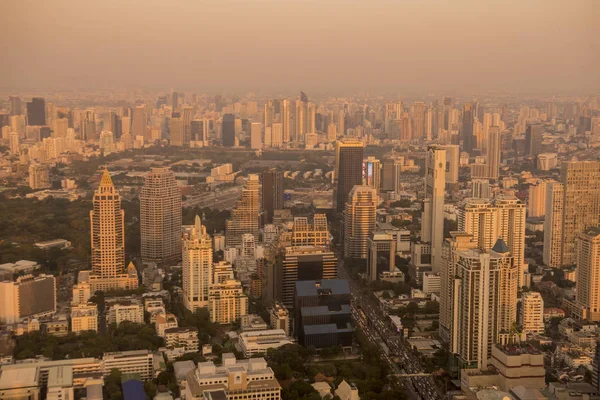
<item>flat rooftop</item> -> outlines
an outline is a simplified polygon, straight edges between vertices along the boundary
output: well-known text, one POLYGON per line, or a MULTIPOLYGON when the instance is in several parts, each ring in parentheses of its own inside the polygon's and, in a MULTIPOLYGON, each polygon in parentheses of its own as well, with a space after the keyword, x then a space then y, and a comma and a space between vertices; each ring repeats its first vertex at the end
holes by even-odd
POLYGON ((39 374, 39 369, 34 366, 26 368, 10 369, 0 369, 0 390, 17 388, 38 386, 39 374))

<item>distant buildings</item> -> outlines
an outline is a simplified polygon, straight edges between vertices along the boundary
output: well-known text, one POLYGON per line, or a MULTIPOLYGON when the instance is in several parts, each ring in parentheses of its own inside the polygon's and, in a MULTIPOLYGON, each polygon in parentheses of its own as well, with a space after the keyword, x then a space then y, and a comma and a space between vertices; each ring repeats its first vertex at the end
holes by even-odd
POLYGON ((49 168, 45 165, 32 163, 29 167, 29 185, 32 190, 44 189, 50 187, 49 168))
POLYGON ((262 210, 264 214, 264 224, 271 224, 273 221, 274 210, 284 209, 284 199, 283 176, 282 172, 273 169, 262 173, 262 194, 261 198, 262 204, 262 210))
POLYGON ((259 179, 258 175, 250 174, 236 206, 231 212, 231 218, 226 221, 226 243, 227 247, 232 247, 241 246, 242 234, 249 233, 259 238, 260 217, 259 213, 260 209, 259 196, 259 179))
POLYGON ((27 117, 28 125, 33 126, 42 126, 46 125, 46 109, 45 100, 42 98, 32 98, 32 102, 27 102, 26 106, 27 110, 27 117))
POLYGON ((338 141, 336 151, 336 163, 334 177, 334 181, 336 185, 334 204, 338 213, 343 212, 350 192, 354 186, 362 184, 362 171, 363 153, 364 151, 362 142, 354 141, 338 141))
POLYGON ((139 195, 140 203, 141 256, 144 262, 153 262, 159 264, 179 262, 181 254, 182 197, 173 172, 166 168, 152 168, 151 172, 145 176, 143 185, 139 195))

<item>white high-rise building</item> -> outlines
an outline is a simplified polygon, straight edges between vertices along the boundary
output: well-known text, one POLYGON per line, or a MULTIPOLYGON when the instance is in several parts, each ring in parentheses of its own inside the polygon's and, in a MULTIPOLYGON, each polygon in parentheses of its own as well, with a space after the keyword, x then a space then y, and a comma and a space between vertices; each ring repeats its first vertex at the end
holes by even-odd
POLYGON ((443 147, 433 146, 429 146, 427 150, 425 172, 425 197, 423 203, 422 225, 421 232, 421 242, 431 243, 431 259, 432 271, 435 273, 439 272, 441 261, 443 238, 444 209, 446 158, 446 151, 443 147))
POLYGON ((367 244, 369 237, 375 228, 376 220, 376 211, 378 203, 378 199, 377 190, 370 186, 358 185, 353 187, 348 196, 348 200, 345 205, 344 214, 344 255, 348 258, 367 258, 367 244))
POLYGON ((596 322, 600 322, 600 228, 596 227, 590 227, 578 236, 576 251, 577 273, 577 287, 576 302, 581 314, 581 318, 596 322))
POLYGON ((448 185, 454 185, 458 183, 459 177, 459 167, 460 149, 459 145, 445 145, 441 146, 446 152, 446 169, 445 180, 448 185))
POLYGON ((521 296, 521 310, 519 318, 519 324, 523 333, 539 333, 544 332, 545 329, 543 317, 544 304, 542 296, 539 292, 523 292, 521 296))
POLYGON ((208 307, 209 301, 209 289, 213 282, 213 252, 212 241, 205 228, 202 224, 199 216, 196 216, 195 223, 188 237, 184 234, 182 254, 183 290, 184 306, 189 310, 193 312, 197 309, 203 307, 208 307))

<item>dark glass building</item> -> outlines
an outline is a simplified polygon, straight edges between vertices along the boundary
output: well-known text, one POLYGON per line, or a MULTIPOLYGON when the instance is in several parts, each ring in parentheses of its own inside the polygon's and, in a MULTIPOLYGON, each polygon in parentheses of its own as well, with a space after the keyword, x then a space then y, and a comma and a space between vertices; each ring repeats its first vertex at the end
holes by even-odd
POLYGON ((224 114, 222 122, 222 142, 223 146, 228 147, 233 147, 235 144, 235 118, 233 114, 224 114))
POLYGON ((336 154, 336 162, 335 179, 337 182, 335 202, 336 211, 341 213, 344 210, 345 204, 348 199, 348 195, 355 185, 362 185, 362 168, 364 151, 363 144, 357 141, 351 142, 340 142, 338 144, 336 154))
POLYGON ((46 119, 45 100, 42 98, 32 98, 32 102, 27 102, 27 109, 28 125, 33 126, 41 126, 46 125, 46 119))
POLYGON ((264 224, 271 224, 273 221, 274 210, 284 209, 284 204, 283 173, 272 169, 262 174, 262 210, 264 214, 264 224))

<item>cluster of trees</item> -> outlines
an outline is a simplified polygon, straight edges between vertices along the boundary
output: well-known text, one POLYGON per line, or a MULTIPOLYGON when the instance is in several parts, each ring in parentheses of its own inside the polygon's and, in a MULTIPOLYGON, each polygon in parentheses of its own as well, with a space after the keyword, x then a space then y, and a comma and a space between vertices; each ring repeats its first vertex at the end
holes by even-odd
POLYGON ((185 225, 193 225, 195 220, 196 214, 202 218, 202 223, 206 228, 208 233, 213 234, 213 232, 223 232, 225 229, 226 220, 230 217, 230 210, 220 210, 207 207, 202 208, 197 206, 195 207, 189 207, 183 208, 182 215, 182 223, 185 225))
POLYGON ((205 344, 210 342, 211 337, 215 336, 217 333, 218 324, 211 322, 209 311, 205 308, 199 308, 193 313, 188 310, 179 302, 173 302, 171 306, 171 312, 179 319, 179 326, 184 327, 196 327, 198 330, 198 337, 201 344, 205 344))
POLYGON ((71 333, 61 337, 44 334, 40 332, 35 332, 23 335, 17 338, 17 342, 14 353, 16 359, 23 359, 32 358, 40 354, 54 360, 60 360, 68 358, 101 357, 104 352, 150 349, 155 350, 163 345, 163 339, 157 336, 152 326, 144 324, 138 324, 125 321, 117 326, 113 324, 109 328, 107 336, 92 331, 84 332, 78 335, 71 333))

